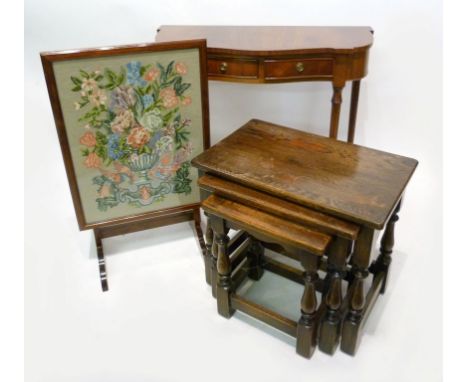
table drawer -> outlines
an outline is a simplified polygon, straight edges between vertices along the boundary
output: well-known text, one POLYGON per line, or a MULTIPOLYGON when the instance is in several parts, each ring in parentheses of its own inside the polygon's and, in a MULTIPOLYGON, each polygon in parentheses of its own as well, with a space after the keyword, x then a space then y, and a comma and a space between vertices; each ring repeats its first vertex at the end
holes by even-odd
POLYGON ((319 77, 331 77, 333 74, 333 59, 314 58, 312 59, 296 59, 274 60, 265 60, 265 79, 299 79, 319 77))
POLYGON ((251 60, 215 58, 208 58, 208 75, 210 76, 230 78, 258 78, 258 60, 251 60))

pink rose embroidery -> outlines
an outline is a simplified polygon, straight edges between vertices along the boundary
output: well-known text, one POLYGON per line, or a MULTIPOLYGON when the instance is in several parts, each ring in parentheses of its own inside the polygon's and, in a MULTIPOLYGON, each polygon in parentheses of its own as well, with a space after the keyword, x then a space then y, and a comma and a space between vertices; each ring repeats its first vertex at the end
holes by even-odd
POLYGON ((134 148, 139 148, 145 145, 150 139, 150 132, 146 129, 140 126, 138 126, 133 128, 130 132, 129 136, 127 138, 127 143, 134 148))
POLYGON ((144 79, 148 81, 152 81, 161 74, 159 70, 155 68, 152 68, 148 71, 147 71, 144 77, 144 79))
POLYGON ((84 145, 88 147, 94 147, 96 144, 96 140, 95 136, 92 132, 88 131, 80 138, 80 144, 84 145))
POLYGON ((134 118, 133 114, 130 110, 126 110, 120 112, 111 123, 111 128, 114 133, 121 133, 126 129, 131 127, 134 123, 134 118))
POLYGON ((160 93, 160 97, 162 98, 163 102, 163 106, 168 109, 175 107, 178 103, 178 99, 176 95, 175 90, 172 88, 164 88, 160 93))
POLYGON ((185 97, 181 102, 182 105, 185 106, 189 106, 192 102, 192 101, 191 97, 185 97))
POLYGON ((178 62, 175 66, 176 72, 181 75, 183 75, 187 74, 187 67, 184 63, 178 62))
POLYGON ((101 160, 100 159, 96 153, 89 153, 84 162, 84 165, 88 168, 99 168, 101 164, 101 160))

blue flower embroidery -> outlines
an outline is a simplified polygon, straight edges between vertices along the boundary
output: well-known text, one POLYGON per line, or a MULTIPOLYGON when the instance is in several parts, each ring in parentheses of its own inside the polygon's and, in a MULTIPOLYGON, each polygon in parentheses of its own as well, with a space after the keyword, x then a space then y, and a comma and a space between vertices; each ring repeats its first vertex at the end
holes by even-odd
POLYGON ((141 62, 135 61, 131 61, 126 65, 127 69, 127 82, 128 84, 142 87, 146 85, 146 81, 141 78, 140 69, 141 71, 141 62))
POLYGON ((123 156, 123 152, 119 147, 120 136, 117 134, 113 134, 109 137, 107 146, 108 152, 108 156, 114 160, 116 160, 123 156))
POLYGON ((150 146, 148 147, 154 147, 154 146, 156 143, 162 136, 163 135, 162 130, 160 130, 156 132, 151 139, 148 145, 150 146))
POLYGON ((144 103, 144 108, 146 108, 150 106, 153 102, 154 100, 152 95, 147 95, 149 94, 142 96, 143 105, 144 103))

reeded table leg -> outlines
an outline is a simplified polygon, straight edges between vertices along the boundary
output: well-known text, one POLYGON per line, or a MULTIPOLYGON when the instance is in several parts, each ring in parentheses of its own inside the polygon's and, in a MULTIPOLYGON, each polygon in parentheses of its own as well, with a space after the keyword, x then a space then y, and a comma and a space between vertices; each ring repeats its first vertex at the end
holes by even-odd
POLYGON ((349 241, 342 238, 336 238, 329 251, 328 262, 328 275, 329 283, 328 290, 324 292, 327 309, 320 326, 319 345, 320 350, 328 354, 332 355, 335 351, 339 343, 341 331, 341 316, 340 309, 343 301, 342 294, 342 279, 346 269, 346 258, 348 253, 349 241))
POLYGON ((352 266, 353 278, 352 283, 348 291, 350 295, 349 304, 349 309, 343 325, 342 334, 341 350, 346 353, 351 355, 355 354, 359 345, 361 335, 361 331, 363 323, 363 311, 366 301, 364 291, 364 281, 368 274, 368 268, 372 246, 374 231, 372 228, 363 227, 360 232, 357 240, 352 258, 352 266))
POLYGON ((317 301, 315 291, 315 282, 318 277, 317 273, 318 261, 318 257, 308 253, 304 255, 304 256, 301 262, 305 270, 304 277, 304 290, 301 302, 301 317, 297 325, 297 333, 296 352, 300 355, 310 359, 315 349, 317 340, 317 322, 316 318, 317 314, 317 301))

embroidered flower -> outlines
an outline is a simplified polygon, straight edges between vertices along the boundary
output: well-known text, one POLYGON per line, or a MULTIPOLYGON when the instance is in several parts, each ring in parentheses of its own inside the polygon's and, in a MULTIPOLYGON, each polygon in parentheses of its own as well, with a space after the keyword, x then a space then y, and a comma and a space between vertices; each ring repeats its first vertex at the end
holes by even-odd
POLYGON ((182 163, 188 160, 193 151, 193 146, 192 142, 188 142, 184 145, 183 145, 181 149, 176 152, 174 160, 175 163, 180 165, 182 163))
POLYGON ((133 85, 137 86, 142 87, 146 85, 146 81, 141 78, 141 69, 142 67, 141 62, 135 61, 131 61, 126 65, 127 69, 127 83, 133 85))
POLYGON ((114 183, 120 183, 122 180, 122 176, 120 174, 116 173, 112 173, 111 172, 110 177, 114 183))
POLYGON ((79 143, 88 147, 94 147, 96 144, 96 140, 95 135, 90 131, 85 132, 80 139, 79 143))
POLYGON ((160 75, 160 71, 154 67, 147 71, 144 77, 144 79, 148 81, 152 81, 157 78, 160 75))
POLYGON ((120 143, 120 136, 116 134, 112 134, 108 139, 107 147, 108 155, 112 159, 116 160, 122 157, 124 153, 123 152, 120 148, 119 141, 120 143))
POLYGON ((111 94, 110 108, 116 112, 123 111, 132 107, 136 102, 136 97, 135 92, 133 88, 128 86, 120 86, 113 90, 111 94))
POLYGON ((192 101, 191 97, 185 97, 181 102, 182 105, 185 106, 189 106, 192 102, 192 101))
POLYGON ((134 148, 138 149, 139 148, 145 145, 150 139, 150 132, 146 129, 144 127, 138 126, 133 128, 132 129, 128 137, 127 138, 127 143, 134 148))
POLYGON ((83 80, 81 86, 82 89, 87 92, 89 91, 93 91, 93 90, 98 88, 97 82, 93 79, 92 78, 88 78, 83 80))
POLYGON ((84 162, 84 165, 88 168, 99 168, 101 164, 101 160, 96 153, 92 152, 93 153, 89 153, 84 162))
POLYGON ((97 89, 99 90, 94 91, 89 97, 90 102, 96 106, 105 105, 107 100, 107 97, 104 91, 97 89))
POLYGON ((153 110, 152 111, 144 113, 142 117, 139 119, 139 123, 144 127, 149 130, 154 132, 155 131, 162 128, 163 124, 163 121, 159 111, 153 110))
POLYGON ((160 159, 160 163, 164 166, 165 166, 169 165, 172 161, 172 153, 170 152, 166 152, 166 153, 162 155, 160 159))
POLYGON ((111 124, 111 130, 115 133, 121 133, 126 129, 132 127, 134 123, 134 118, 133 114, 130 110, 126 110, 124 111, 120 111, 114 119, 111 124))
POLYGON ((162 153, 170 151, 173 151, 174 146, 173 142, 173 138, 169 136, 164 136, 157 142, 156 143, 156 147, 159 152, 162 153))
POLYGON ((151 193, 150 192, 146 186, 144 186, 139 190, 140 196, 143 200, 147 200, 151 197, 151 193))
POLYGON ((179 62, 175 65, 176 72, 181 75, 183 75, 187 74, 187 68, 186 64, 179 62))
POLYGON ((175 135, 175 128, 174 124, 171 123, 164 128, 163 132, 165 136, 169 136, 171 137, 175 135))
POLYGON ((146 108, 153 104, 154 100, 152 95, 147 94, 143 96, 142 99, 144 107, 145 108, 146 108))
POLYGON ((162 90, 161 89, 160 96, 163 101, 163 106, 168 109, 172 108, 176 106, 177 106, 178 102, 179 101, 177 97, 174 89, 169 87, 162 90))

